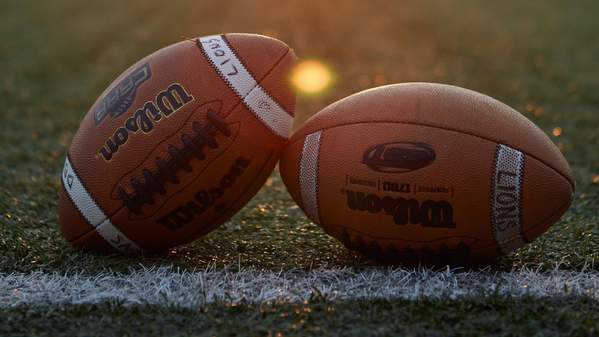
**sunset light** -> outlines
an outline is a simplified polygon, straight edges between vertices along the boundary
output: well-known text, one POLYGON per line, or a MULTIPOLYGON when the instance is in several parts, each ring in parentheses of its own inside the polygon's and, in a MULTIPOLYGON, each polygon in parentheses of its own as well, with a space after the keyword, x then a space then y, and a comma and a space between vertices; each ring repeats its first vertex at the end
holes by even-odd
POLYGON ((328 88, 331 83, 332 77, 330 70, 321 62, 313 60, 308 60, 298 64, 292 74, 292 84, 300 91, 309 94, 315 94, 321 92, 327 88, 328 88))

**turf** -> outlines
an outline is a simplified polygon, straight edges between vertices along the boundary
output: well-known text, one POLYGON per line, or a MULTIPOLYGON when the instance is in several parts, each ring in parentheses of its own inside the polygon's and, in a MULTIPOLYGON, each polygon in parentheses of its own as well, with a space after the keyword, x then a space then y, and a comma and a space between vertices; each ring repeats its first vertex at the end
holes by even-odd
POLYGON ((53 336, 272 336, 492 336, 596 336, 599 332, 599 304, 594 300, 562 298, 542 299, 525 298, 515 299, 508 298, 470 299, 454 301, 425 300, 421 301, 395 300, 380 300, 369 302, 330 302, 322 298, 315 298, 310 301, 295 304, 231 305, 216 304, 197 310, 157 307, 124 307, 117 303, 105 303, 97 305, 74 305, 58 308, 51 307, 44 310, 12 309, 4 311, 0 319, 0 335, 25 336, 45 336, 49 330, 57 332, 53 336))
POLYGON ((178 1, 166 8, 155 2, 132 1, 124 11, 114 4, 97 1, 82 5, 77 2, 63 0, 56 4, 10 1, 3 4, 1 60, 4 66, 0 94, 3 108, 0 119, 0 208, 3 212, 0 227, 0 270, 6 272, 44 269, 54 271, 70 268, 92 272, 106 268, 125 269, 138 262, 147 265, 177 264, 182 267, 199 267, 215 263, 221 265, 235 264, 271 268, 306 267, 322 265, 359 265, 372 262, 348 251, 308 221, 287 195, 276 172, 257 197, 235 218, 216 232, 188 246, 176 249, 166 256, 154 256, 138 259, 82 254, 70 248, 62 239, 57 229, 56 209, 59 174, 67 147, 79 121, 102 89, 129 64, 153 50, 182 38, 222 31, 246 31, 270 34, 287 41, 301 58, 318 58, 329 64, 336 73, 335 85, 321 96, 299 96, 298 123, 337 98, 378 84, 412 81, 432 81, 456 84, 489 94, 517 108, 550 134, 554 128, 561 127, 561 136, 551 136, 570 161, 577 178, 576 198, 570 211, 549 233, 520 251, 503 259, 496 267, 507 268, 521 265, 552 266, 559 261, 563 268, 595 267, 599 252, 599 184, 591 182, 599 173, 599 132, 598 97, 599 79, 593 72, 599 51, 593 10, 599 6, 590 1, 578 6, 567 6, 557 1, 549 2, 490 4, 474 1, 454 1, 441 4, 408 2, 401 6, 381 1, 372 6, 358 4, 342 6, 338 11, 325 4, 320 8, 307 7, 299 1, 276 5, 278 16, 247 12, 243 4, 230 4, 230 8, 178 1), (357 16, 373 22, 366 30, 355 29, 350 18, 357 16), (64 11, 78 13, 72 21, 60 22, 64 11), (131 22, 130 13, 136 13, 136 23, 131 22), (378 11, 385 11, 385 17, 377 17, 378 11))
MULTIPOLYGON (((67 148, 81 118, 112 79, 137 59, 163 46, 185 38, 221 32, 254 32, 278 37, 293 46, 301 59, 317 58, 332 67, 335 75, 334 86, 320 95, 299 95, 296 124, 335 100, 368 87, 394 82, 425 81, 449 83, 480 91, 510 104, 541 127, 561 149, 575 172, 578 187, 571 209, 550 231, 526 247, 501 259, 493 268, 504 270, 526 266, 549 269, 557 263, 568 270, 599 269, 599 79, 595 71, 599 57, 598 2, 586 0, 572 4, 556 0, 487 2, 482 0, 420 1, 358 1, 306 3, 302 0, 247 2, 222 1, 208 2, 172 0, 167 6, 164 2, 135 0, 126 2, 59 0, 50 2, 5 0, 0 3, 0 63, 3 67, 0 79, 0 273, 40 271, 92 273, 155 266, 176 266, 183 269, 230 265, 274 270, 326 266, 363 266, 375 263, 347 250, 309 221, 289 198, 276 172, 253 201, 226 225, 198 241, 165 254, 135 258, 84 254, 70 247, 59 234, 56 215, 59 175, 67 148)), ((211 307, 213 314, 188 329, 204 326, 224 334, 238 330, 226 328, 222 322, 239 320, 237 329, 253 325, 263 334, 291 328, 301 316, 290 312, 311 307, 313 312, 305 317, 313 329, 321 328, 333 334, 354 333, 359 325, 370 326, 369 332, 439 335, 468 335, 479 329, 495 335, 537 334, 543 331, 597 333, 596 326, 582 324, 576 328, 582 309, 596 316, 597 304, 585 299, 557 301, 509 300, 494 302, 425 303, 404 301, 331 305, 343 315, 336 321, 321 304, 272 307, 263 322, 259 307, 231 308, 211 307), (544 312, 548 315, 529 322, 524 317, 544 312), (430 305, 447 321, 438 321, 430 305), (490 315, 472 316, 477 309, 490 315), (464 325, 451 328, 448 322, 459 322, 464 325), (492 329, 505 323, 505 332, 492 329)), ((43 334, 44 321, 57 327, 63 316, 81 322, 73 327, 94 328, 81 317, 95 317, 101 322, 113 323, 107 333, 116 335, 133 318, 149 323, 145 329, 177 329, 177 323, 204 317, 196 313, 155 309, 146 312, 109 305, 44 311, 23 308, 3 312, 0 335, 21 331, 24 335, 43 334)), ((175 330, 156 330, 158 334, 175 330)))

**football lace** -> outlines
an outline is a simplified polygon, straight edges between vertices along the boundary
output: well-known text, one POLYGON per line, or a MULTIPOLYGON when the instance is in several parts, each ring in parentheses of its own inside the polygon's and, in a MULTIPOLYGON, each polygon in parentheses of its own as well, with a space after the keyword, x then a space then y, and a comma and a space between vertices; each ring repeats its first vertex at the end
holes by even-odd
POLYGON ((471 260, 473 252, 470 247, 463 242, 451 247, 444 245, 436 249, 431 248, 426 246, 419 249, 415 249, 408 245, 401 249, 392 244, 383 246, 374 240, 368 240, 357 234, 353 240, 348 232, 343 230, 339 239, 348 249, 360 251, 365 255, 381 262, 395 264, 400 260, 402 265, 409 266, 425 265, 432 266, 459 265, 465 261, 475 262, 471 260))
POLYGON ((191 172, 192 168, 190 164, 191 159, 196 158, 200 160, 205 160, 204 147, 207 146, 211 149, 215 149, 219 146, 216 140, 216 135, 220 133, 226 137, 230 137, 231 131, 223 118, 213 111, 209 110, 207 113, 207 123, 203 125, 198 122, 192 122, 192 128, 194 132, 193 136, 183 133, 180 138, 184 146, 180 149, 173 145, 169 145, 168 152, 170 158, 166 160, 159 157, 156 158, 156 164, 157 170, 154 172, 148 169, 143 169, 143 181, 137 178, 132 178, 130 181, 133 193, 129 194, 124 188, 119 186, 117 192, 124 205, 132 212, 138 214, 142 214, 142 206, 145 204, 154 204, 154 194, 166 194, 165 183, 170 181, 171 183, 178 184, 180 179, 177 176, 178 171, 182 170, 186 172, 191 172))

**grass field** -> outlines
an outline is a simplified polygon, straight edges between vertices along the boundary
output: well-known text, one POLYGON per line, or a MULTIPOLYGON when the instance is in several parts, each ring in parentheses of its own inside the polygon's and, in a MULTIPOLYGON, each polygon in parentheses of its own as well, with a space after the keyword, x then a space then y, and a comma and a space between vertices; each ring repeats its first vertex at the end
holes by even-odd
MULTIPOLYGON (((375 263, 349 251, 309 221, 289 197, 276 172, 255 199, 225 226, 192 244, 174 249, 168 255, 133 258, 78 253, 60 237, 57 221, 57 193, 65 152, 80 120, 102 90, 131 63, 163 46, 186 38, 222 32, 250 32, 274 36, 290 44, 301 59, 317 59, 328 65, 334 73, 334 85, 319 95, 299 95, 296 126, 329 103, 360 90, 387 83, 421 81, 449 83, 486 93, 516 108, 542 128, 560 148, 574 169, 578 188, 571 209, 551 230, 528 246, 503 258, 488 270, 501 273, 528 267, 540 271, 599 272, 599 78, 597 71, 599 56, 599 3, 589 0, 572 3, 555 0, 490 2, 481 0, 421 1, 336 1, 308 4, 304 1, 172 1, 168 2, 134 0, 126 2, 58 0, 50 2, 5 0, 0 3, 0 65, 0 213, 0 275, 39 273, 94 275, 173 266, 182 272, 208 269, 285 271, 348 267, 359 272, 375 263)), ((599 335, 599 296, 493 296, 477 298, 334 300, 319 295, 303 302, 232 303, 214 302, 195 309, 118 303, 13 306, 0 302, 0 335, 40 335, 207 335, 351 335, 475 336, 480 335, 508 336, 599 335)), ((2 298, 15 289, 0 289, 2 298)))

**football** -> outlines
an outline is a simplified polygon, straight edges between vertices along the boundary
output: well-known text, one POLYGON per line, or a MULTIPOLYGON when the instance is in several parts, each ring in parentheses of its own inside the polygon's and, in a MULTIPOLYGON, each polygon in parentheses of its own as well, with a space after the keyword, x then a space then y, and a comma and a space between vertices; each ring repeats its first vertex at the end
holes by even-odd
POLYGON ((271 173, 289 136, 293 118, 295 94, 288 82, 289 73, 295 61, 294 52, 282 42, 265 36, 245 34, 223 34, 183 41, 159 50, 137 62, 116 79, 100 96, 85 116, 72 140, 64 165, 59 205, 59 222, 63 236, 75 246, 96 251, 130 253, 162 250, 191 241, 219 226, 244 206, 259 189, 271 173))
POLYGON ((570 205, 575 187, 573 175, 564 157, 548 137, 530 121, 512 108, 483 94, 453 86, 429 83, 407 83, 380 87, 364 91, 335 102, 310 118, 291 138, 281 158, 280 172, 287 189, 309 218, 348 247, 362 252, 371 257, 395 263, 445 263, 463 265, 489 262, 498 256, 512 251, 535 239, 557 221, 570 205))

